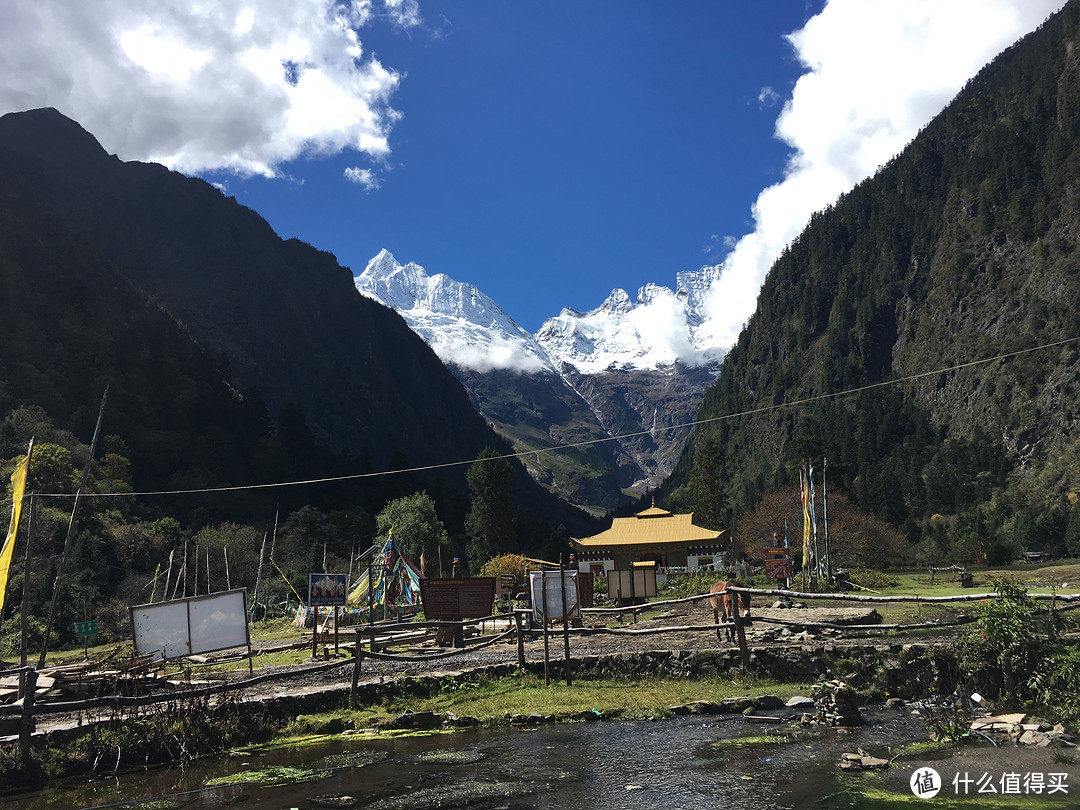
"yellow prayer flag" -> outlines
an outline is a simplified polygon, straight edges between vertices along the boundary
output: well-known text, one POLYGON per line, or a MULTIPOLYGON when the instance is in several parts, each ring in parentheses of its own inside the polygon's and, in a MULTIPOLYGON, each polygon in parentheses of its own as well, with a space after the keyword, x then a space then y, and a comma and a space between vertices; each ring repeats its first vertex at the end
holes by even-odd
POLYGON ((808 499, 809 495, 806 476, 804 472, 800 469, 800 497, 803 514, 803 548, 802 563, 804 570, 810 565, 810 537, 811 533, 810 514, 808 499))
POLYGON ((16 534, 20 519, 30 457, 29 452, 26 457, 18 466, 11 476, 13 500, 12 514, 8 532, 3 546, 0 550, 0 615, 2 615, 11 563, 14 551, 16 534))

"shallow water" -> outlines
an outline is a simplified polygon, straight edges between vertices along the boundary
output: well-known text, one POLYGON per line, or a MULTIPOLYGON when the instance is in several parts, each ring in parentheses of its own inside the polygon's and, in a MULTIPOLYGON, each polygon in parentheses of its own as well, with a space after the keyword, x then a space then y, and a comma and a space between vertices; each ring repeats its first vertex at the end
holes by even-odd
MULTIPOLYGON (((0 799, 3 810, 29 810, 39 808, 258 808, 310 808, 334 806, 329 800, 346 796, 355 798, 354 806, 379 810, 458 807, 522 810, 526 808, 639 810, 644 807, 692 808, 808 808, 863 806, 849 788, 866 781, 912 799, 907 782, 917 763, 898 763, 886 773, 841 773, 835 766, 842 753, 862 749, 875 756, 891 759, 906 743, 927 740, 922 723, 904 712, 865 713, 869 725, 852 730, 749 723, 742 717, 679 718, 654 722, 599 722, 472 730, 430 736, 391 739, 350 736, 329 738, 324 742, 204 763, 182 770, 154 770, 95 780, 89 783, 58 785, 36 793, 0 799), (272 782, 235 783, 256 771, 272 782)), ((947 748, 936 755, 943 760, 972 753, 947 748)), ((1080 789, 1075 767, 1053 766, 1070 772, 1069 787, 1080 789)), ((1039 761, 1050 762, 1044 750, 1039 761)))

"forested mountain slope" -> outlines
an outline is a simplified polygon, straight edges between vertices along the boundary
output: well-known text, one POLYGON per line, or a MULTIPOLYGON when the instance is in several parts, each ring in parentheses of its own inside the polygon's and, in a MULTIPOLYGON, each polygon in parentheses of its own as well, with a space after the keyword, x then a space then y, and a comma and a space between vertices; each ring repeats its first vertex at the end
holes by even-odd
MULTIPOLYGON (((473 408, 462 386, 395 312, 356 293, 350 272, 331 255, 296 240, 282 240, 259 215, 205 183, 152 164, 119 161, 77 124, 54 110, 42 109, 0 117, 0 186, 5 216, 0 254, 5 284, 0 408, 41 405, 53 421, 87 440, 105 384, 122 382, 127 396, 112 399, 106 430, 129 442, 136 486, 158 488, 189 475, 194 485, 258 483, 475 460, 482 448, 504 444, 473 408), (139 412, 138 430, 120 418, 126 407, 139 412), (189 360, 206 373, 199 377, 184 365, 189 360), (258 447, 271 432, 273 448, 258 447)), ((554 522, 588 524, 588 518, 535 485, 519 465, 515 465, 518 504, 554 522)), ((464 465, 435 474, 465 492, 464 465)), ((373 481, 364 506, 378 509, 384 493, 373 481)))
MULTIPOLYGON (((814 219, 774 265, 760 293, 757 308, 706 396, 698 418, 714 421, 698 430, 695 443, 714 435, 727 457, 731 476, 731 504, 738 514, 751 510, 760 494, 791 484, 798 460, 827 458, 833 483, 846 489, 862 508, 903 529, 921 561, 945 554, 968 561, 980 545, 992 557, 1006 558, 1023 549, 1062 550, 1067 533, 1080 544, 1080 519, 1068 527, 1080 482, 1080 231, 1080 3, 1074 2, 983 70, 901 155, 814 219)), ((686 480, 693 456, 686 455, 672 485, 686 480)))
MULTIPOLYGON (((106 435, 122 436, 127 448, 105 445, 102 451, 135 456, 139 481, 161 487, 198 487, 252 480, 259 465, 281 474, 284 459, 260 401, 240 397, 229 387, 226 373, 188 337, 171 316, 130 285, 91 245, 39 208, 28 206, 5 184, 0 184, 0 417, 0 458, 25 452, 28 429, 40 442, 55 440, 48 433, 50 422, 87 440, 92 433, 104 391, 110 389, 106 435), (18 409, 16 421, 3 418, 18 409), (28 427, 18 424, 26 419, 36 423, 28 427)), ((0 154, 0 176, 5 176, 10 155, 0 154)))
POLYGON ((199 179, 188 178, 155 164, 125 163, 107 154, 90 134, 54 110, 36 110, 0 118, 0 149, 10 156, 0 181, 27 206, 37 206, 80 236, 137 287, 164 305, 210 353, 225 359, 240 390, 259 388, 273 417, 295 402, 303 409, 315 438, 337 448, 370 453, 373 463, 382 467, 397 452, 418 463, 473 457, 492 437, 460 385, 395 313, 354 293, 351 274, 331 255, 295 240, 281 240, 261 217, 199 179), (390 414, 397 427, 390 433, 385 426, 390 414))

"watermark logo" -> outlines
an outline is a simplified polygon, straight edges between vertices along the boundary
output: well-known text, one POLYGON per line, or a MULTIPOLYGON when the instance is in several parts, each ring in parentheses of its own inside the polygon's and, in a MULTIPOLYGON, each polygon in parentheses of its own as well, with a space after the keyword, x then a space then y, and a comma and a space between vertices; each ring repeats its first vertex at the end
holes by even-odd
POLYGON ((912 773, 910 780, 910 787, 913 794, 920 798, 933 798, 939 793, 942 787, 942 780, 938 772, 932 768, 926 767, 918 769, 912 773))
POLYGON ((961 796, 984 794, 1015 795, 1069 794, 1068 772, 1008 772, 998 775, 985 772, 981 774, 964 771, 957 772, 947 784, 935 769, 924 766, 914 771, 910 778, 910 789, 916 797, 926 799, 934 798, 950 783, 952 787, 952 795, 961 796))

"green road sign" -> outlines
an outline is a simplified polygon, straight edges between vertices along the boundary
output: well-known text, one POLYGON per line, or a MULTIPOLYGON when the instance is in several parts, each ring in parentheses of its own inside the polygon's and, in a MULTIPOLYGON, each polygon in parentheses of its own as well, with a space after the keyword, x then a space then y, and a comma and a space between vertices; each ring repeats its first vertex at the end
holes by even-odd
POLYGON ((74 622, 74 629, 75 637, 79 638, 96 635, 98 632, 98 624, 96 620, 89 620, 91 621, 74 622))

